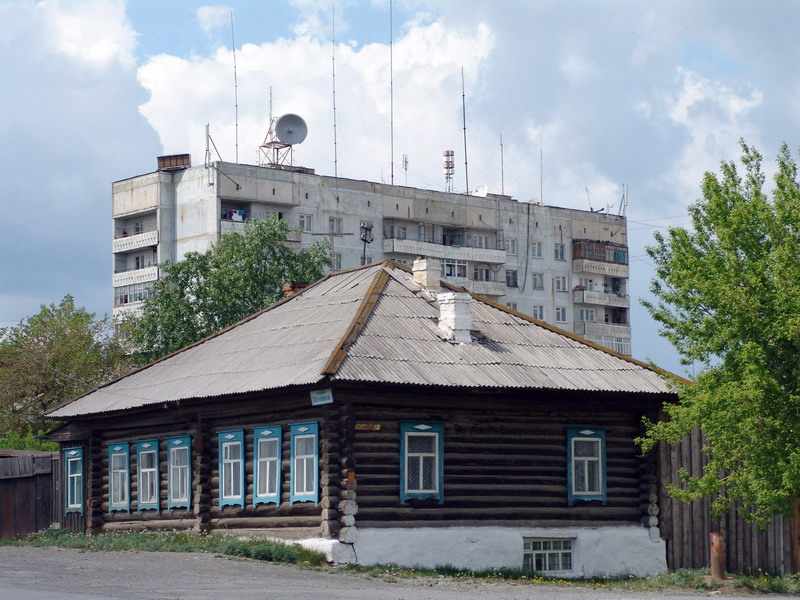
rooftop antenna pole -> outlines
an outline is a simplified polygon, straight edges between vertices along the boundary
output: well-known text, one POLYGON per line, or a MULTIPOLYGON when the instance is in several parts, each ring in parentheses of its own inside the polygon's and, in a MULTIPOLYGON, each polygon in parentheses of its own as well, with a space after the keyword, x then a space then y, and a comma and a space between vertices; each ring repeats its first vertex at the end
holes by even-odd
POLYGON ((389 8, 390 42, 389 46, 390 54, 390 143, 391 147, 390 154, 390 160, 391 164, 390 171, 390 181, 391 185, 394 185, 394 126, 393 93, 393 4, 392 0, 389 0, 389 8))
POLYGON ((464 154, 465 176, 466 195, 470 195, 470 191, 468 175, 467 139, 465 99, 464 69, 462 65, 461 71, 462 89, 462 118, 463 132, 464 154))
POLYGON ((234 81, 235 113, 235 162, 238 163, 238 82, 237 73, 236 52, 234 28, 234 21, 233 10, 230 15, 233 61, 234 81))
POLYGON ((500 135, 500 156, 501 178, 501 195, 505 195, 504 192, 504 150, 503 137, 501 132, 500 135))
POLYGON ((540 204, 543 204, 543 134, 544 133, 540 132, 540 196, 539 200, 540 204))
POLYGON ((590 192, 588 186, 585 186, 586 197, 590 212, 594 212, 592 208, 590 197, 590 192))
POLYGON ((335 46, 336 42, 335 33, 335 0, 332 3, 331 26, 332 38, 331 36, 332 44, 332 101, 333 123, 333 136, 334 158, 334 177, 338 179, 338 159, 337 136, 336 103, 336 80, 335 57, 335 46))
POLYGON ((272 86, 269 86, 269 121, 271 125, 273 118, 273 103, 272 86))

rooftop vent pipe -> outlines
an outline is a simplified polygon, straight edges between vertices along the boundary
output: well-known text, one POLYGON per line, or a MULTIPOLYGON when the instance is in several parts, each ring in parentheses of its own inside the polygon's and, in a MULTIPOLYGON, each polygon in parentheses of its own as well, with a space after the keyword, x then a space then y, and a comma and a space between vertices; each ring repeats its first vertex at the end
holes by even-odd
POLYGON ((472 324, 471 305, 471 295, 464 292, 447 292, 436 295, 439 308, 439 329, 448 339, 458 343, 468 344, 472 342, 471 333, 472 324))
POLYGON ((440 286, 441 266, 438 260, 431 258, 421 256, 414 260, 412 270, 415 283, 425 288, 436 288, 440 286))

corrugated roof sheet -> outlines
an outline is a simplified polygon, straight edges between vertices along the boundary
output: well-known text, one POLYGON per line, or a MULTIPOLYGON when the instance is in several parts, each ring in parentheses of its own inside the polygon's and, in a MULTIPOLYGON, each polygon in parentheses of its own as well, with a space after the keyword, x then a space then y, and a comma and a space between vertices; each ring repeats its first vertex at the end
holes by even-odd
POLYGON ((90 393, 49 414, 57 419, 121 410, 186 399, 228 395, 316 383, 323 379, 323 369, 340 345, 377 274, 383 270, 390 276, 364 326, 346 351, 346 357, 331 378, 339 381, 391 383, 440 386, 500 388, 539 388, 594 391, 668 393, 671 386, 654 370, 577 339, 548 325, 533 322, 477 299, 472 304, 474 343, 457 345, 441 338, 438 332, 438 309, 431 294, 414 283, 412 275, 390 264, 382 264, 330 275, 289 300, 276 305, 224 331, 90 393))

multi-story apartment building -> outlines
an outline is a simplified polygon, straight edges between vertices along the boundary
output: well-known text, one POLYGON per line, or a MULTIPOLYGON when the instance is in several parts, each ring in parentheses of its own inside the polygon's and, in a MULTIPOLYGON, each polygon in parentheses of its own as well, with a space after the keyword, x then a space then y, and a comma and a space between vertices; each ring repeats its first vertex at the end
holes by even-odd
POLYGON ((331 243, 333 270, 358 265, 364 256, 359 227, 364 222, 372 224, 374 241, 366 249, 367 263, 388 257, 410 266, 416 257, 426 257, 441 268, 442 278, 626 354, 631 353, 628 284, 629 275, 626 219, 621 216, 522 202, 501 194, 468 195, 317 175, 305 168, 274 168, 219 162, 191 168, 188 155, 159 158, 159 170, 113 183, 114 317, 136 310, 150 293, 163 262, 180 260, 188 251, 206 251, 225 232, 243 230, 246 221, 277 215, 291 223, 290 243, 302 248, 324 239, 331 243))

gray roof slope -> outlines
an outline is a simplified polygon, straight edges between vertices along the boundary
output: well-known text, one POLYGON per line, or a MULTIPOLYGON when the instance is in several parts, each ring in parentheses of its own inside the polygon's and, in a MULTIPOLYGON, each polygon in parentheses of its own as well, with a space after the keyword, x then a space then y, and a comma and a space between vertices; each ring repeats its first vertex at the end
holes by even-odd
POLYGON ((472 304, 475 344, 458 345, 438 336, 438 310, 430 290, 423 290, 407 272, 388 262, 333 274, 295 296, 270 307, 232 327, 98 389, 48 414, 53 419, 123 410, 177 400, 220 396, 317 383, 327 376, 337 381, 374 382, 462 387, 558 389, 617 392, 670 393, 673 389, 659 371, 552 327, 498 307, 478 296, 472 304))

